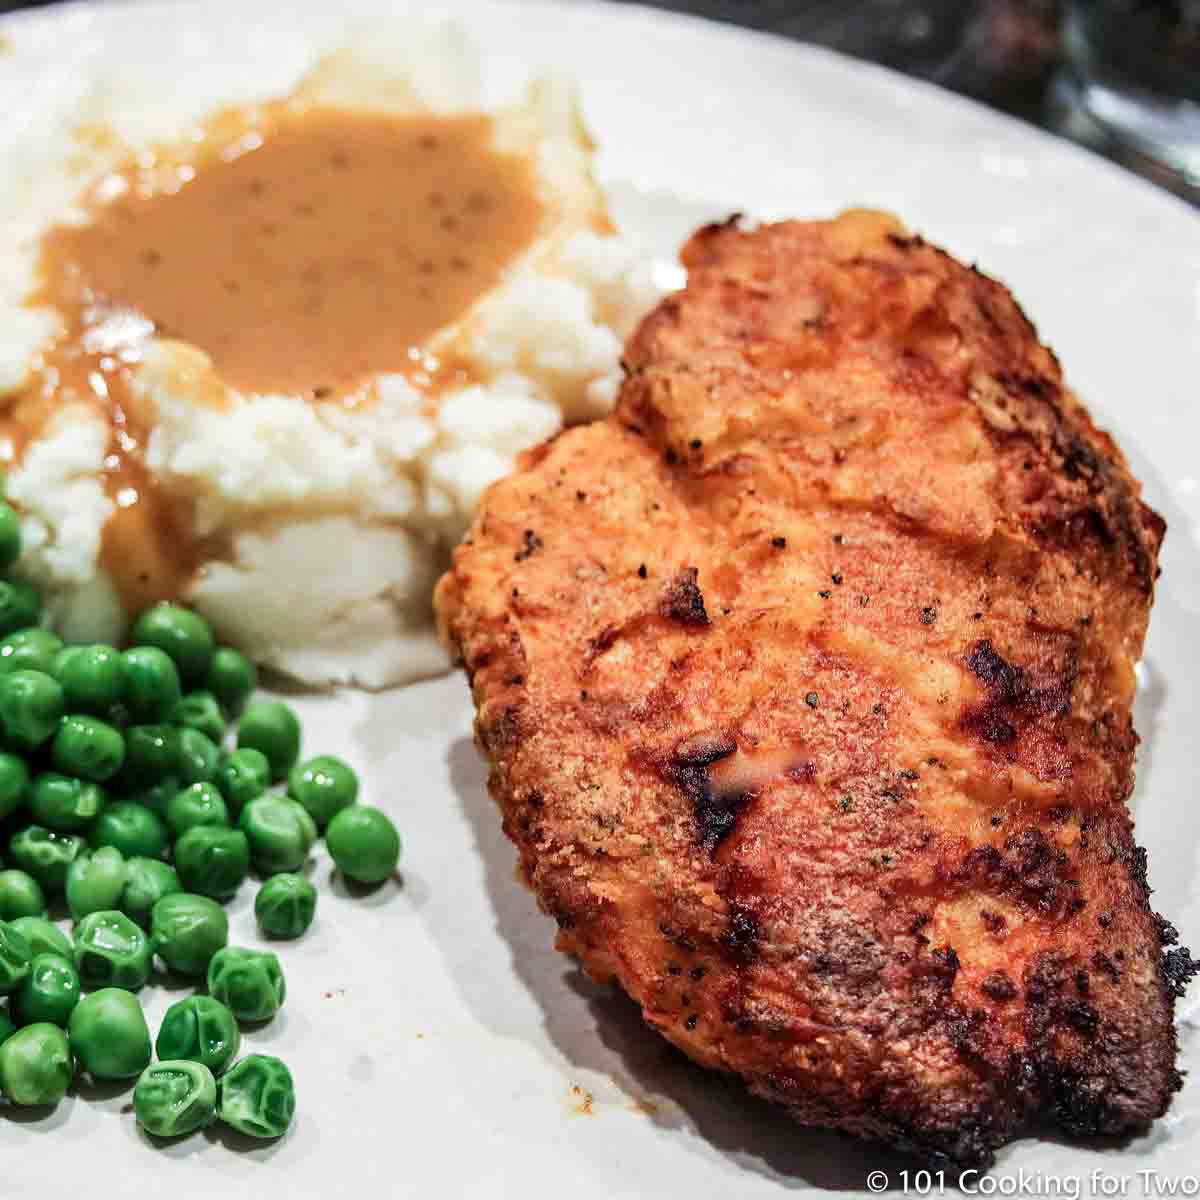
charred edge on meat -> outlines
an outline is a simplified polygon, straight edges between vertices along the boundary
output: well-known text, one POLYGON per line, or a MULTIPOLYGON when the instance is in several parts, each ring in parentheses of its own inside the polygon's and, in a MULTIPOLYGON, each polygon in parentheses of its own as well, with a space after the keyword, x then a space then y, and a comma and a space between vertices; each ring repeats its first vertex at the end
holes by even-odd
MULTIPOLYGON (((971 881, 986 885, 993 894, 1006 895, 1017 903, 1047 915, 1064 914, 1071 909, 1075 883, 1068 854, 1051 843, 1040 829, 1030 828, 1009 836, 1001 847, 987 845, 974 848, 964 858, 954 876, 961 882, 971 881)), ((997 930, 1004 927, 1003 918, 994 921, 997 930)))
POLYGON ((1039 718, 1070 716, 1075 673, 1069 664, 1062 680, 1047 688, 1036 688, 1024 669, 1008 662, 998 653, 990 640, 984 639, 974 643, 966 658, 966 666, 988 689, 988 698, 981 703, 970 707, 959 721, 962 729, 993 745, 1004 746, 1016 741, 1020 724, 1039 718))
POLYGON ((1002 1003, 1015 998, 1018 993, 1017 987, 1005 972, 1000 969, 989 973, 982 982, 981 989, 992 1000, 1002 1003))
POLYGON ((747 792, 718 793, 714 790, 708 775, 708 768, 714 763, 734 753, 738 747, 733 738, 723 733, 692 738, 679 745, 666 763, 663 773, 691 802, 696 829, 696 839, 701 848, 711 854, 734 829, 740 814, 753 796, 747 792))
POLYGON ((679 571, 667 586, 660 604, 660 614, 666 618, 687 626, 706 627, 710 622, 698 582, 698 568, 688 567, 679 571))
POLYGON ((730 903, 728 923, 723 938, 723 945, 729 957, 736 963, 745 964, 757 955, 761 933, 756 915, 747 907, 735 901, 730 903))
POLYGON ((544 546, 542 540, 532 529, 524 529, 522 546, 514 555, 514 562, 522 562, 531 557, 544 546))
MULTIPOLYGON (((1131 1110, 1131 1101, 1142 1093, 1139 1058, 1117 1028, 1105 1025, 1093 1005, 1071 993, 1074 974, 1062 956, 1049 951, 1038 956, 1026 973, 1024 1023, 1028 1051, 1020 1067, 1034 1077, 1041 1115, 1073 1135, 1091 1136, 1121 1133, 1146 1126, 1159 1111, 1131 1110)), ((1155 1109, 1165 1109, 1171 1090, 1177 1090, 1179 1080, 1173 1079, 1167 1094, 1156 1098, 1155 1109)))

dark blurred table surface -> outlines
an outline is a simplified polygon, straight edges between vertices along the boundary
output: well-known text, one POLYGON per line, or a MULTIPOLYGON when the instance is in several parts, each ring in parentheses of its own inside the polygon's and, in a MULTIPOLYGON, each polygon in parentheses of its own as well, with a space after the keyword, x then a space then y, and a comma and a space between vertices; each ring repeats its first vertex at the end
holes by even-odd
MULTIPOLYGON (((1200 206, 1200 193, 1153 163, 1113 143, 1071 103, 1069 81, 1061 51, 1062 0, 650 0, 654 6, 736 24, 827 47, 882 64, 962 93, 1085 145, 1200 206)), ((40 5, 0 0, 0 13, 40 5)))

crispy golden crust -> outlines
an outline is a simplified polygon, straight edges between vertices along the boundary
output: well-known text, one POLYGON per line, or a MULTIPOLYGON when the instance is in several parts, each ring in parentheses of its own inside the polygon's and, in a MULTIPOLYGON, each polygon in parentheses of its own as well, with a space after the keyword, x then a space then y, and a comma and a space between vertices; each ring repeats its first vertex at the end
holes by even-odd
POLYGON ((565 434, 528 454, 518 474, 494 486, 437 592, 438 620, 473 681, 479 741, 493 764, 490 784, 530 885, 560 927, 559 943, 597 977, 618 979, 658 1030, 702 1064, 735 1072, 807 1123, 844 1129, 960 1165, 987 1162, 994 1147, 1040 1120, 1083 1134, 1135 1131, 1163 1112, 1177 1084, 1171 1003, 1193 969, 1185 951, 1162 956, 1171 928, 1154 916, 1125 804, 1132 786, 1134 666, 1144 635, 1164 523, 1144 505, 1120 452, 1063 386, 1058 365, 1003 287, 919 241, 882 214, 850 213, 833 222, 703 228, 684 250, 690 284, 646 319, 627 350, 628 378, 613 418, 565 434))

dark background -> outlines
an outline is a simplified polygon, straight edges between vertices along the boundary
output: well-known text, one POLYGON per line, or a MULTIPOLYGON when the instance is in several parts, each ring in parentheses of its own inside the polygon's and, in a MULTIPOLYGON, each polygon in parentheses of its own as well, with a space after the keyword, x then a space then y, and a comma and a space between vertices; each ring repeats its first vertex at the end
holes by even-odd
MULTIPOLYGON (((1063 62, 1061 34, 1064 0, 651 0, 654 6, 725 21, 821 45, 886 65, 977 99, 1103 153, 1198 205, 1200 195, 1168 172, 1109 141, 1071 102, 1068 71, 1063 62)), ((0 0, 0 12, 41 5, 0 0)))

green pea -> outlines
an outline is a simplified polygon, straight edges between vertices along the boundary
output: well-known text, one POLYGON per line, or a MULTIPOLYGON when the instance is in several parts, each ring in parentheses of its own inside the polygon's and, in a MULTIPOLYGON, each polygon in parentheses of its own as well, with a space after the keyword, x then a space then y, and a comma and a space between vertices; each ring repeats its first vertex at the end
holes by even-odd
POLYGON ((178 771, 183 783, 211 782, 216 776, 220 758, 220 751, 218 746, 204 734, 198 730, 184 727, 180 732, 180 751, 178 771))
POLYGON ((53 675, 56 657, 63 647, 62 639, 50 631, 32 626, 10 634, 0 642, 0 674, 6 674, 19 669, 32 669, 53 675))
POLYGON ((139 856, 128 859, 126 882, 117 907, 142 928, 149 928, 152 908, 163 896, 182 892, 183 888, 174 867, 160 860, 139 856))
POLYGON ((35 779, 29 798, 29 809, 36 822, 57 832, 72 833, 81 831, 91 824, 107 805, 106 793, 95 783, 53 772, 45 772, 35 779))
POLYGON ((162 818, 143 805, 127 801, 120 801, 107 806, 90 828, 89 839, 93 847, 114 846, 126 856, 161 857, 169 842, 168 828, 162 818))
POLYGON ((258 1022, 269 1020, 283 1004, 286 994, 285 982, 277 956, 270 952, 227 946, 215 953, 209 964, 206 977, 209 995, 225 1004, 239 1021, 258 1022))
POLYGON ((181 686, 178 672, 172 659, 159 648, 152 646, 136 646, 123 652, 121 658, 124 702, 135 719, 142 722, 166 721, 181 698, 181 686))
POLYGON ((204 975, 212 956, 228 942, 228 917, 219 904, 205 896, 187 893, 165 895, 154 905, 151 918, 151 933, 158 955, 170 969, 186 975, 204 975))
POLYGON ((356 805, 340 812, 332 819, 326 831, 326 844, 336 864, 347 878, 369 884, 381 882, 395 870, 400 857, 401 843, 399 835, 390 819, 378 808, 356 805))
POLYGON ((165 724, 130 725, 125 731, 126 755, 123 779, 132 786, 145 786, 177 772, 180 754, 180 732, 176 727, 165 724))
POLYGON ((257 672, 253 663, 241 653, 229 647, 220 647, 214 653, 204 685, 218 700, 232 716, 240 712, 245 702, 257 686, 257 672))
POLYGON ((120 798, 124 801, 140 805, 155 813, 165 821, 168 803, 182 787, 182 782, 178 776, 167 775, 154 782, 124 792, 120 798))
POLYGON ((15 812, 28 797, 31 779, 29 770, 23 758, 12 753, 0 751, 0 820, 15 812))
POLYGON ((14 992, 26 978, 29 972, 32 954, 28 941, 8 923, 0 921, 0 996, 14 992))
POLYGON ((217 698, 211 691, 197 690, 183 696, 172 715, 172 720, 176 725, 197 730, 219 746, 226 732, 226 722, 217 698))
POLYGON ((51 921, 43 917, 28 916, 17 918, 10 923, 11 928, 19 933, 28 941, 33 957, 46 952, 71 958, 73 954, 73 944, 69 936, 51 921))
POLYGON ((4 579, 0 581, 0 637, 38 624, 41 616, 41 598, 37 588, 26 580, 4 579))
POLYGON ((175 865, 184 886, 190 892, 222 900, 231 898, 246 878, 250 862, 250 843, 242 831, 214 825, 202 825, 191 828, 176 841, 174 848, 175 865))
POLYGON ((106 846, 76 858, 68 868, 65 886, 66 901, 72 916, 77 921, 90 914, 115 909, 126 885, 128 867, 122 854, 116 847, 106 846))
POLYGON ((34 877, 46 893, 57 894, 63 890, 67 870, 70 864, 86 847, 86 843, 77 835, 58 832, 36 825, 31 825, 13 835, 9 843, 9 852, 14 864, 34 877))
POLYGON ((11 1018, 6 1007, 0 1006, 0 1046, 15 1032, 17 1027, 11 1018))
POLYGON ((204 619, 190 610, 172 603, 159 603, 142 613, 132 627, 130 639, 137 647, 155 647, 169 655, 178 669, 179 676, 191 684, 205 679, 211 664, 215 646, 211 629, 204 619))
POLYGON ((0 677, 0 724, 12 745, 25 749, 34 749, 53 736, 63 715, 64 705, 62 688, 54 677, 41 671, 22 669, 0 677))
POLYGON ((151 1041, 142 1008, 136 996, 123 989, 108 986, 83 997, 72 1012, 68 1025, 70 1044, 82 1068, 96 1080, 125 1079, 138 1075, 151 1061, 151 1041))
POLYGON ((297 938, 307 931, 314 917, 317 898, 316 890, 308 879, 296 873, 281 873, 266 880, 255 898, 255 913, 260 928, 269 936, 287 939, 297 938))
POLYGON ((359 781, 354 771, 340 759, 333 756, 319 756, 293 767, 288 778, 288 793, 306 809, 320 830, 324 830, 332 818, 343 809, 355 803, 359 789, 359 781))
POLYGON ((9 921, 24 917, 35 917, 44 915, 46 911, 46 903, 43 891, 37 880, 26 872, 16 869, 0 870, 0 920, 9 921))
POLYGON ((88 914, 75 927, 75 946, 74 959, 84 986, 89 988, 104 987, 137 991, 148 981, 152 967, 153 947, 145 932, 118 910, 105 910, 88 914))
POLYGON ((109 644, 67 647, 56 658, 53 672, 62 686, 66 707, 74 711, 106 714, 120 701, 124 693, 124 681, 121 653, 109 644))
POLYGON ((81 996, 81 981, 74 964, 69 958, 56 954, 48 953, 34 956, 31 962, 30 972, 11 998, 10 1005, 14 1019, 22 1026, 45 1022, 64 1027, 81 996))
POLYGON ((189 1061, 167 1060, 146 1067, 140 1076, 133 1092, 133 1104, 136 1121, 150 1134, 161 1137, 173 1137, 187 1134, 211 1124, 216 1118, 217 1085, 211 1072, 201 1064, 189 1061))
POLYGON ((0 1089, 12 1104, 29 1107, 56 1105, 65 1094, 74 1074, 74 1059, 67 1035, 56 1024, 36 1023, 25 1026, 0 1044, 0 1089))
POLYGON ((294 1114, 296 1101, 293 1079, 286 1065, 277 1057, 255 1054, 242 1059, 221 1079, 219 1089, 218 1116, 221 1121, 243 1133, 256 1138, 277 1138, 287 1131, 294 1114))
POLYGON ((51 746, 52 762, 63 773, 98 782, 104 782, 112 778, 123 764, 125 757, 125 744, 121 733, 113 726, 93 716, 80 714, 64 716, 51 746))
POLYGON ((177 838, 193 827, 208 825, 213 826, 229 826, 229 818, 224 799, 215 785, 204 782, 197 782, 180 790, 168 803, 165 816, 168 825, 177 838))
POLYGON ((282 779, 298 759, 301 740, 300 724, 293 710, 287 705, 278 701, 257 701, 247 706, 239 724, 237 738, 238 748, 254 748, 262 752, 270 764, 273 778, 282 779))
POLYGON ((6 569, 12 566, 20 556, 22 545, 20 517, 9 503, 0 501, 0 569, 6 569))
POLYGON ((66 644, 56 653, 51 673, 62 682, 61 674, 66 664, 84 648, 77 644, 66 644))
POLYGON ((265 875, 294 870, 302 865, 316 837, 316 830, 311 818, 299 804, 287 797, 266 795, 252 801, 243 808, 237 826, 244 831, 249 841, 251 854, 256 868, 265 875))
POLYGON ((270 764, 260 751, 248 747, 234 751, 226 756, 218 768, 216 782, 232 812, 238 814, 246 804, 264 794, 270 783, 270 764))
POLYGON ((201 1063, 217 1077, 232 1063, 240 1047, 241 1035, 234 1016, 227 1006, 209 996, 195 995, 179 1001, 169 1007, 160 1026, 155 1047, 159 1059, 186 1060, 201 1063))

